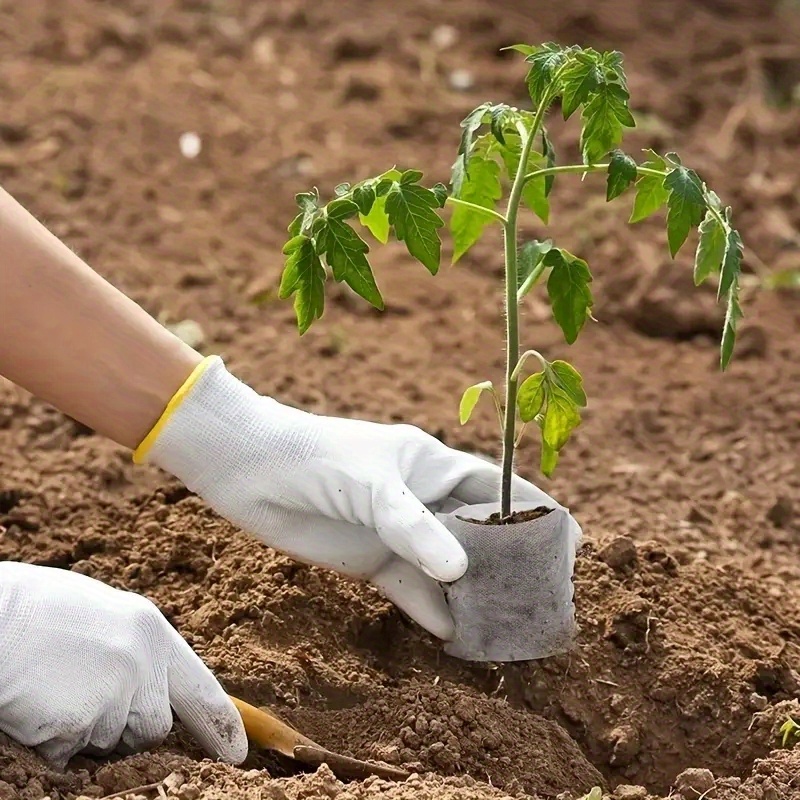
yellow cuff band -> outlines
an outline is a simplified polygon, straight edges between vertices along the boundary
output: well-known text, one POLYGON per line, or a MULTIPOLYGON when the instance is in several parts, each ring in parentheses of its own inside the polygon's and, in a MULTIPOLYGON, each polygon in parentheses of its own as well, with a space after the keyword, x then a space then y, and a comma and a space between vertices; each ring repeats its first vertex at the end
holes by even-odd
POLYGON ((209 356, 199 363, 169 402, 161 416, 133 453, 133 463, 138 464, 143 464, 154 444, 167 422, 211 363, 217 360, 219 356, 209 356))

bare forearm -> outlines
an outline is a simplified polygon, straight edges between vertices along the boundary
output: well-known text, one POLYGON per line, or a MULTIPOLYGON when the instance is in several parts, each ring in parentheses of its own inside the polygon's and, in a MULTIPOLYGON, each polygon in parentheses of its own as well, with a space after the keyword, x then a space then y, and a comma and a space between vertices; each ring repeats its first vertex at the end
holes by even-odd
POLYGON ((19 205, 12 197, 0 188, 0 374, 83 423, 127 447, 135 448, 158 419, 168 402, 202 357, 174 336, 135 303, 104 280, 19 205))

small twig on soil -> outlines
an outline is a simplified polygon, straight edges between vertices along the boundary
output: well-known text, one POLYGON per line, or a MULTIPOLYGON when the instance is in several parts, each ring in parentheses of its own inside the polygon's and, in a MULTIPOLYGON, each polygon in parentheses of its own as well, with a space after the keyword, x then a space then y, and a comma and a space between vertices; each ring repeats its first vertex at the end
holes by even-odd
POLYGON ((646 646, 645 653, 650 653, 650 641, 651 625, 652 621, 659 621, 651 615, 648 614, 647 621, 645 636, 645 642, 646 646))
POLYGON ((619 684, 609 680, 601 679, 595 679, 595 682, 600 684, 607 685, 616 688, 620 687, 619 686, 619 684))
POLYGON ((127 789, 104 796, 99 800, 113 800, 116 798, 121 798, 161 789, 163 785, 163 780, 152 783, 127 789))

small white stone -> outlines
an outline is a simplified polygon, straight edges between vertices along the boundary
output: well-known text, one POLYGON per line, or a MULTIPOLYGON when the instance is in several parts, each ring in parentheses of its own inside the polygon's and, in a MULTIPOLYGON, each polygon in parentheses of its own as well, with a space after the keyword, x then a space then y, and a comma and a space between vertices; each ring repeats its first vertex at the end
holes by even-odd
POLYGON ((470 89, 474 86, 474 76, 469 70, 463 69, 458 69, 451 72, 449 76, 450 87, 458 91, 466 91, 470 89))
POLYGON ((179 146, 181 154, 188 159, 194 159, 199 155, 202 149, 202 140, 198 134, 194 132, 186 132, 181 135, 179 141, 179 146))
POLYGON ((458 32, 453 26, 447 25, 441 25, 434 28, 431 34, 431 41, 434 46, 441 50, 447 49, 455 44, 458 38, 458 32))

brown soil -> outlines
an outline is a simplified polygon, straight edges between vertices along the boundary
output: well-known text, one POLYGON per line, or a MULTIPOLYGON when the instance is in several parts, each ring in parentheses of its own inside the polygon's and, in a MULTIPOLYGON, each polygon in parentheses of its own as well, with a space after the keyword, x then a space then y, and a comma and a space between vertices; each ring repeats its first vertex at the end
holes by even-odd
POLYGON ((500 512, 496 512, 490 515, 488 519, 482 520, 468 519, 467 521, 477 524, 490 525, 509 525, 532 521, 546 516, 552 512, 552 509, 545 506, 541 506, 534 509, 523 511, 513 512, 510 516, 503 517, 500 512))
MULTIPOLYGON (((159 752, 109 764, 80 759, 66 775, 54 775, 22 748, 0 741, 0 798, 97 796, 173 776, 166 793, 181 798, 481 799, 582 792, 601 781, 621 799, 668 794, 766 800, 800 796, 800 749, 776 752, 777 729, 800 697, 800 425, 800 296, 751 291, 738 357, 724 377, 715 368, 720 315, 711 292, 693 290, 686 256, 672 266, 656 221, 627 230, 624 209, 604 206, 601 185, 589 205, 577 181, 557 185, 552 234, 594 266, 597 318, 569 357, 584 374, 592 403, 548 490, 578 516, 587 537, 575 574, 581 638, 570 656, 490 669, 458 662, 369 589, 291 562, 241 534, 160 472, 132 467, 128 454, 5 383, 0 392, 0 556, 76 570, 150 596, 234 693, 273 708, 333 749, 408 765, 422 774, 405 784, 337 783, 326 770, 299 776, 291 764, 255 753, 243 770, 209 764, 179 728, 159 752)), ((166 323, 194 319, 203 328, 205 350, 223 354, 232 370, 259 390, 317 412, 414 423, 458 446, 493 454, 497 431, 489 413, 462 430, 454 406, 465 384, 502 375, 500 249, 491 236, 458 268, 431 279, 395 246, 375 252, 388 309, 382 316, 335 288, 325 320, 301 340, 294 331, 291 307, 273 298, 294 192, 364 176, 395 164, 414 164, 446 179, 464 112, 487 98, 517 100, 522 67, 496 52, 504 43, 557 39, 625 51, 634 103, 642 123, 628 147, 676 148, 738 211, 750 270, 798 266, 800 109, 787 101, 798 81, 800 14, 793 3, 764 0, 563 0, 559 3, 471 0, 371 3, 364 0, 124 0, 30 0, 0 4, 0 180, 90 262, 166 323), (441 24, 453 25, 459 42, 437 56, 429 36, 441 24), (178 138, 197 130, 205 145, 195 161, 180 156, 178 138), (452 91, 447 75, 465 67, 476 83, 468 91, 452 91)), ((532 297, 525 310, 525 340, 555 359, 568 353, 543 305, 532 297)), ((520 471, 535 477, 536 449, 531 442, 521 452, 520 471)))

